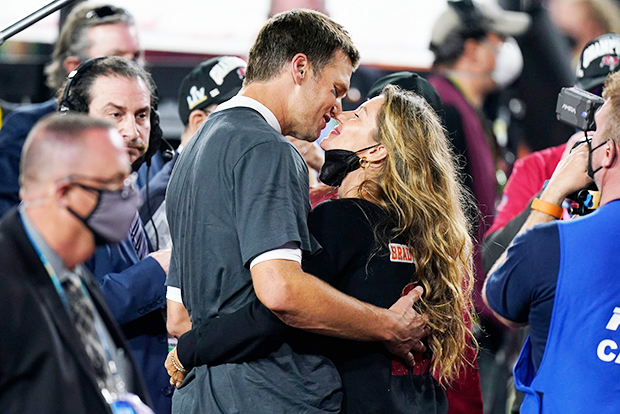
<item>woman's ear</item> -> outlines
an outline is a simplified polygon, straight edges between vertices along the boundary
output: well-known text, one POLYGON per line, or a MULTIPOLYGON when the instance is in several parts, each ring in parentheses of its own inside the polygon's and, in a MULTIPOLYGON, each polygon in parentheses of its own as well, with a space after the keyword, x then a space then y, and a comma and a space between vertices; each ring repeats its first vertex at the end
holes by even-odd
POLYGON ((368 162, 374 163, 375 162, 379 162, 383 160, 387 157, 387 150, 385 146, 381 144, 378 145, 378 146, 371 148, 365 158, 369 161, 368 162))
POLYGON ((82 62, 77 56, 68 56, 63 62, 63 66, 66 71, 67 74, 69 74, 79 66, 82 62))

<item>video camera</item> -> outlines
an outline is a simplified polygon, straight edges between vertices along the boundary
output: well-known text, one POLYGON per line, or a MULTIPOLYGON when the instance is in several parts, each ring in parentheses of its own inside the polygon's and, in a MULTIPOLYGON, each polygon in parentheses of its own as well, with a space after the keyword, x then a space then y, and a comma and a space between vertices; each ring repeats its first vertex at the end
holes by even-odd
MULTIPOLYGON (((595 119, 595 115, 597 111, 605 102, 603 98, 589 92, 573 87, 568 88, 564 87, 558 95, 558 100, 556 106, 556 116, 558 120, 584 132, 596 130, 595 119)), ((566 197, 573 202, 569 210, 572 215, 578 215, 582 216, 588 214, 598 207, 600 195, 595 183, 591 183, 588 187, 575 192, 566 197)), ((582 140, 575 144, 573 149, 585 141, 582 140)))
POLYGON ((558 96, 556 107, 556 116, 558 120, 580 130, 587 131, 593 131, 596 129, 595 120, 595 113, 604 103, 604 99, 592 93, 573 87, 566 87, 561 90, 558 96))

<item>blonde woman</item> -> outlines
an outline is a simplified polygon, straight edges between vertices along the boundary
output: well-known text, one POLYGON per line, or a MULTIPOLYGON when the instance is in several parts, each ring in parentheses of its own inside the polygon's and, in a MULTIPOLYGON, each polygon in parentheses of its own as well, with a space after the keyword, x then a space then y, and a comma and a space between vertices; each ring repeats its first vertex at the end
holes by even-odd
POLYGON ((237 351, 215 357, 213 347, 236 349, 233 345, 245 331, 245 344, 257 351, 259 342, 266 343, 261 352, 266 352, 278 336, 292 345, 316 349, 330 357, 341 376, 344 392, 342 413, 447 413, 447 401, 443 389, 430 373, 435 372, 442 383, 448 383, 462 368, 470 334, 466 323, 470 308, 472 242, 462 205, 466 204, 464 193, 458 180, 449 144, 439 120, 430 106, 419 96, 388 85, 379 97, 369 100, 353 112, 344 112, 337 116, 338 126, 320 144, 326 151, 320 178, 326 184, 338 187, 339 199, 321 203, 310 213, 308 224, 311 232, 324 249, 319 254, 303 260, 304 271, 317 275, 344 292, 361 300, 379 306, 388 307, 414 286, 423 286, 424 294, 416 305, 418 312, 426 316, 428 323, 427 352, 415 354, 416 364, 411 368, 394 359, 381 343, 362 342, 318 336, 298 331, 282 330, 253 304, 244 317, 233 321, 234 315, 227 315, 228 321, 212 321, 195 328, 180 338, 177 350, 172 352, 167 363, 171 374, 180 375, 170 360, 186 369, 202 363, 218 363, 222 357, 242 361, 249 354, 237 351), (236 341, 224 340, 217 324, 234 326, 236 341), (215 345, 209 330, 221 339, 215 345))

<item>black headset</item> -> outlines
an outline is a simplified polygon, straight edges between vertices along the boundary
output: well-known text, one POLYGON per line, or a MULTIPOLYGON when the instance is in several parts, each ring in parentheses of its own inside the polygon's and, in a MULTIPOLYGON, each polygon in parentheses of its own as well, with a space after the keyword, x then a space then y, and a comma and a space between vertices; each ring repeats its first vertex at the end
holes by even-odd
POLYGON ((66 113, 70 111, 86 113, 88 112, 88 104, 84 100, 77 96, 72 95, 71 92, 72 85, 76 83, 84 73, 88 72, 90 68, 100 61, 104 59, 104 57, 90 59, 82 63, 68 75, 61 100, 58 104, 58 111, 61 113, 66 113))
POLYGON ((487 31, 483 26, 484 18, 479 8, 474 4, 472 0, 449 0, 448 4, 457 14, 463 25, 463 34, 465 38, 476 38, 478 39, 486 35, 487 31))
MULTIPOLYGON (((146 152, 132 164, 133 171, 137 171, 144 162, 146 162, 147 168, 146 191, 146 203, 151 222, 155 231, 156 249, 159 250, 159 236, 152 215, 150 207, 149 186, 151 158, 158 150, 162 141, 167 145, 169 149, 165 150, 162 155, 164 162, 170 161, 174 155, 174 150, 168 141, 163 138, 163 134, 160 125, 160 119, 157 110, 158 96, 156 87, 153 83, 154 88, 151 104, 150 118, 151 128, 149 139, 149 145, 146 152)), ((67 81, 60 101, 58 105, 58 111, 62 113, 67 113, 71 111, 86 113, 88 112, 88 104, 82 98, 71 93, 72 87, 77 84, 78 80, 92 68, 96 64, 106 58, 104 57, 90 59, 84 62, 68 75, 67 81)))
MULTIPOLYGON (((84 76, 93 66, 106 57, 100 57, 87 60, 84 62, 68 75, 67 81, 60 101, 58 104, 58 112, 65 113, 72 111, 84 113, 88 113, 88 103, 84 101, 81 97, 72 94, 72 87, 78 83, 80 78, 84 76)), ((150 165, 152 156, 158 151, 163 139, 163 133, 160 126, 160 119, 157 110, 158 96, 156 87, 154 84, 154 91, 151 97, 151 103, 150 120, 151 126, 148 149, 145 153, 132 164, 132 170, 137 171, 144 161, 149 167, 150 165)), ((168 162, 173 156, 173 152, 169 149, 163 152, 162 158, 168 162)), ((173 147, 166 141, 169 148, 173 147)))

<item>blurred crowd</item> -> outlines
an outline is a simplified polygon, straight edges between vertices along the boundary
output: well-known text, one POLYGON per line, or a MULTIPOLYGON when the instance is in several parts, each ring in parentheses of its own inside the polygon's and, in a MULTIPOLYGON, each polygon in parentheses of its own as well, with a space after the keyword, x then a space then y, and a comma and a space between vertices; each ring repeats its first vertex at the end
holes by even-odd
POLYGON ((182 133, 171 141, 160 119, 158 87, 148 69, 133 15, 122 6, 79 1, 65 19, 44 74, 53 98, 30 106, 0 101, 0 285, 6 297, 0 306, 0 404, 6 413, 255 413, 328 412, 407 413, 616 412, 617 330, 620 320, 614 276, 620 257, 613 244, 620 235, 618 226, 620 113, 620 4, 615 0, 480 1, 452 0, 433 26, 429 47, 435 57, 432 67, 419 71, 382 71, 359 64, 360 54, 345 29, 327 16, 324 2, 273 1, 269 18, 246 57, 217 56, 197 64, 175 88, 182 133), (578 91, 579 105, 557 98, 563 87, 578 91), (558 122, 560 111, 575 113, 576 122, 558 122), (592 127, 578 128, 580 118, 590 120, 592 127), (362 96, 346 98, 355 86, 362 96))

